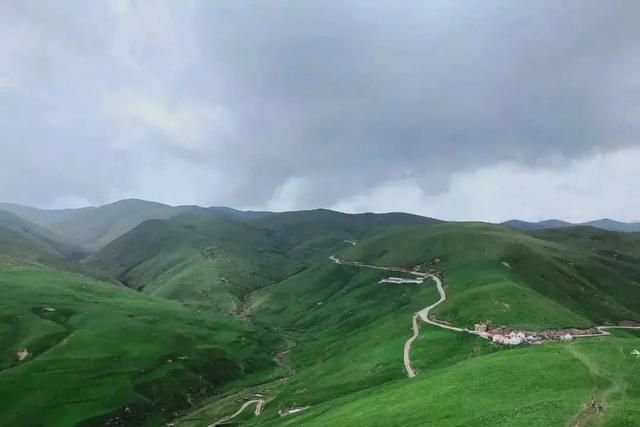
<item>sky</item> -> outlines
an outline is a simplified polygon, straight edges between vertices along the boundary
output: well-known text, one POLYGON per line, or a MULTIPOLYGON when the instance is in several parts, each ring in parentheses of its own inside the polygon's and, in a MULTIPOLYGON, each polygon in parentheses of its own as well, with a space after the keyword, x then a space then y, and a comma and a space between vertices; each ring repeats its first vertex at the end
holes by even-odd
POLYGON ((140 198, 172 204, 193 204, 251 209, 290 210, 324 207, 350 212, 406 211, 451 220, 561 219, 577 221, 606 217, 627 221, 640 220, 640 24, 640 2, 587 0, 335 1, 139 1, 1 0, 0 13, 0 200, 48 208, 98 205, 126 198, 140 198))

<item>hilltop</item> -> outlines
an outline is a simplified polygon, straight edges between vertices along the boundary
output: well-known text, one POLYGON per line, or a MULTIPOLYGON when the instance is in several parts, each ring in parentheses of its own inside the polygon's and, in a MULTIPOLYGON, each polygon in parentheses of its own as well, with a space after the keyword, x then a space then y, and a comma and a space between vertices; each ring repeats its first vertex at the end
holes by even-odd
POLYGON ((568 227, 575 226, 589 226, 609 231, 630 232, 640 232, 640 222, 632 222, 628 223, 607 219, 594 220, 581 223, 572 223, 555 219, 550 219, 537 222, 530 222, 519 220, 511 220, 503 222, 499 225, 502 225, 522 230, 537 230, 568 227))

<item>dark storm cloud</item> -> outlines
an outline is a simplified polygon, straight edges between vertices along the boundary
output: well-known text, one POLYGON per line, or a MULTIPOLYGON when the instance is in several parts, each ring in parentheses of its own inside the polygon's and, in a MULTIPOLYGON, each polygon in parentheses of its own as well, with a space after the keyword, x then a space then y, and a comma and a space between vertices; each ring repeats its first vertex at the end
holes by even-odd
POLYGON ((638 145, 640 109, 640 6, 634 1, 507 2, 489 1, 443 2, 228 2, 4 3, 0 11, 0 36, 9 41, 0 46, 0 120, 3 125, 0 198, 47 205, 71 199, 98 203, 126 196, 148 197, 164 201, 260 207, 297 207, 332 206, 392 182, 413 181, 426 197, 448 191, 453 176, 509 162, 528 168, 542 167, 563 170, 570 161, 638 145))

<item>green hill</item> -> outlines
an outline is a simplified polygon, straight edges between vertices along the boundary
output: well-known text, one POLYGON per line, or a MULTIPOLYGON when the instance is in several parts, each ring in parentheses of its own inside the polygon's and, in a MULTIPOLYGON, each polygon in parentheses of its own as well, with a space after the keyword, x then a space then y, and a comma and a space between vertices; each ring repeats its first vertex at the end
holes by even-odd
POLYGON ((95 209, 90 207, 74 209, 42 209, 11 203, 0 203, 0 210, 3 211, 10 212, 22 218, 46 228, 57 223, 65 220, 79 213, 95 209))
POLYGON ((228 382, 260 372, 270 375, 274 366, 269 354, 271 345, 277 345, 277 341, 265 342, 263 334, 238 321, 206 311, 194 311, 174 302, 145 295, 120 286, 102 282, 84 276, 31 265, 0 268, 0 397, 3 409, 0 413, 0 426, 137 425, 157 426, 175 416, 175 412, 190 406, 199 399, 214 393, 228 382), (28 355, 22 361, 18 356, 24 348, 28 355))
POLYGON ((323 209, 316 210, 285 212, 263 216, 251 222, 255 226, 263 229, 287 246, 290 254, 303 259, 310 265, 317 262, 322 261, 336 249, 344 246, 345 240, 353 242, 375 227, 391 225, 426 224, 434 224, 439 223, 443 221, 416 215, 400 213, 375 214, 371 213, 357 214, 349 214, 323 209))
MULTIPOLYGON (((536 328, 613 323, 623 320, 640 319, 640 262, 619 259, 609 253, 595 252, 577 245, 544 240, 509 228, 481 223, 450 223, 426 227, 401 227, 375 230, 367 235, 360 244, 345 251, 345 257, 381 265, 422 266, 443 271, 450 296, 448 301, 434 312, 452 322, 471 327, 477 321, 487 320, 502 325, 536 328)), ((546 230, 544 235, 549 236, 557 230, 546 230)))
POLYGON ((577 247, 604 255, 612 256, 621 260, 628 256, 635 257, 640 257, 640 233, 607 231, 589 226, 576 226, 559 229, 535 231, 530 234, 537 238, 577 247))
POLYGON ((589 221, 582 223, 576 224, 554 219, 553 219, 536 222, 530 222, 519 220, 511 220, 503 222, 500 225, 525 231, 541 230, 571 227, 592 227, 608 231, 625 232, 640 232, 640 222, 632 222, 628 223, 607 219, 602 219, 589 221))
POLYGON ((292 246, 320 237, 338 239, 350 239, 357 238, 373 228, 388 225, 428 224, 442 223, 439 220, 405 213, 397 213, 375 214, 371 213, 357 214, 349 214, 323 209, 275 213, 263 216, 252 222, 255 226, 269 230, 273 235, 292 246))
POLYGON ((76 209, 41 209, 8 203, 0 203, 0 209, 10 212, 36 224, 43 226, 85 248, 92 251, 99 249, 149 219, 165 219, 188 212, 196 212, 206 215, 254 223, 254 227, 267 229, 281 240, 291 243, 301 243, 323 234, 336 239, 348 239, 356 237, 374 227, 385 225, 424 224, 442 222, 434 219, 403 213, 373 214, 348 214, 322 209, 314 210, 277 213, 262 211, 244 211, 225 207, 171 206, 155 202, 135 199, 128 199, 101 206, 76 209))
MULTIPOLYGON (((582 408, 596 394, 611 406, 604 419, 611 425, 640 418, 628 409, 640 402, 640 371, 635 370, 631 351, 640 345, 637 333, 616 333, 617 337, 509 349, 476 337, 424 326, 412 352, 412 364, 418 372, 417 379, 407 380, 402 363, 402 347, 410 332, 412 314, 439 298, 433 286, 378 284, 379 279, 390 274, 381 271, 336 264, 326 260, 279 283, 253 292, 248 302, 248 313, 260 324, 273 328, 297 343, 288 358, 297 369, 287 382, 269 390, 270 402, 259 418, 247 413, 236 420, 244 425, 568 425, 582 416, 582 408), (278 410, 296 407, 310 407, 299 414, 280 418, 278 410), (623 389, 636 390, 632 393, 621 393, 623 389)), ((610 259, 577 246, 547 241, 504 227, 472 223, 454 223, 425 226, 378 227, 360 238, 357 245, 343 244, 342 256, 374 264, 394 266, 422 266, 443 271, 449 299, 435 312, 439 317, 467 327, 480 320, 491 320, 495 325, 518 326, 530 328, 589 326, 599 322, 638 318, 633 299, 638 274, 615 272, 622 264, 610 264, 610 259), (620 275, 606 282, 600 280, 612 274, 620 275), (589 293, 605 296, 594 298, 589 293)), ((221 401, 210 404, 180 426, 203 426, 238 408, 221 401)))
POLYGON ((106 277, 114 277, 133 288, 164 297, 201 302, 227 310, 239 310, 244 297, 248 292, 280 281, 320 259, 324 261, 333 247, 344 246, 344 239, 355 239, 378 224, 417 222, 431 223, 435 220, 403 214, 375 214, 352 215, 323 210, 280 213, 249 213, 218 208, 197 211, 162 220, 147 221, 112 242, 85 260, 85 265, 106 277))
POLYGON ((34 261, 53 260, 60 260, 66 258, 75 259, 83 257, 86 253, 83 249, 69 242, 62 237, 42 227, 8 212, 0 211, 0 257, 8 257, 22 259, 30 259, 34 261))
MULTIPOLYGON (((437 366, 413 380, 405 379, 383 384, 314 405, 299 414, 282 418, 265 412, 262 419, 255 417, 243 418, 243 425, 294 425, 317 426, 337 425, 360 426, 520 426, 599 425, 610 426, 637 425, 640 418, 639 403, 640 373, 637 368, 637 361, 629 353, 640 345, 640 337, 624 333, 604 341, 588 340, 528 347, 480 355, 441 367, 437 366), (593 414, 589 406, 593 396, 604 400, 606 406, 603 414, 593 414)), ((437 335, 450 335, 454 333, 432 331, 428 329, 424 335, 432 340, 423 345, 440 345, 437 335)), ((440 356, 446 359, 449 354, 445 352, 440 356)), ((429 351, 438 351, 428 346, 429 351)))
POLYGON ((264 231, 244 222, 208 214, 194 213, 177 216, 170 219, 147 221, 114 241, 87 259, 85 265, 107 277, 115 277, 132 288, 163 297, 198 302, 214 306, 226 311, 239 311, 244 295, 250 290, 278 282, 303 267, 301 263, 287 256, 281 244, 264 231))
POLYGON ((193 210, 200 209, 194 206, 182 206, 174 207, 158 203, 132 199, 128 199, 95 208, 84 209, 60 221, 50 225, 51 229, 61 235, 70 237, 75 242, 91 250, 96 250, 147 220, 168 218, 175 215, 193 210))
MULTIPOLYGON (((0 401, 4 402, 0 425, 92 425, 155 426, 171 421, 179 427, 204 427, 236 411, 247 400, 262 398, 268 402, 258 418, 251 407, 230 422, 246 425, 558 425, 636 425, 640 420, 640 373, 631 352, 640 348, 640 333, 619 331, 608 337, 508 348, 473 335, 423 325, 409 356, 418 376, 408 380, 403 363, 403 346, 412 333, 412 314, 439 299, 433 281, 402 285, 378 282, 394 273, 331 262, 329 255, 378 265, 412 267, 440 271, 448 298, 432 312, 439 318, 467 328, 478 322, 534 329, 593 325, 640 319, 640 240, 635 233, 617 233, 585 227, 524 231, 484 223, 449 223, 407 214, 346 214, 324 210, 277 213, 236 211, 224 208, 197 209, 139 223, 83 260, 81 267, 103 278, 120 280, 126 287, 61 270, 45 257, 41 263, 19 261, 0 265, 0 401), (591 416, 587 406, 594 395, 606 402, 604 415, 591 416), (285 417, 278 413, 293 408, 307 409, 285 417)), ((2 248, 49 256, 70 263, 64 252, 38 238, 33 230, 2 248)), ((19 232, 26 222, 11 214, 13 230, 19 232)))

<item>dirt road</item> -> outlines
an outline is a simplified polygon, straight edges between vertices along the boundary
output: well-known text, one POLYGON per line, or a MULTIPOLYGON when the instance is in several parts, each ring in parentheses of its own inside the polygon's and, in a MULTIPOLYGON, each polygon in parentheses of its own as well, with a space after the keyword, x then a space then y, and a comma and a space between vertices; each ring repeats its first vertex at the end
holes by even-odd
POLYGON ((595 334, 571 334, 572 338, 595 337, 600 337, 610 335, 612 334, 607 330, 611 329, 621 329, 640 330, 640 326, 597 326, 596 329, 601 333, 595 334))
POLYGON ((234 418, 240 414, 249 406, 255 403, 256 407, 254 413, 256 416, 260 415, 261 410, 266 403, 266 401, 262 399, 258 399, 252 400, 246 402, 234 413, 228 416, 224 417, 209 425, 206 427, 215 427, 220 425, 234 418))
POLYGON ((417 276, 434 280, 440 296, 439 300, 429 306, 424 308, 412 316, 412 323, 413 335, 405 342, 403 356, 404 367, 408 377, 413 378, 417 375, 411 365, 410 354, 412 345, 419 334, 419 328, 418 319, 435 326, 442 328, 459 332, 465 332, 474 334, 476 332, 448 325, 429 319, 430 311, 445 301, 447 297, 441 282, 440 278, 433 274, 413 271, 404 268, 396 267, 386 267, 370 265, 359 262, 344 261, 333 255, 329 257, 334 263, 338 264, 399 272, 410 274, 417 276))
POLYGON ((413 334, 405 343, 403 354, 403 360, 405 369, 409 378, 414 378, 416 375, 415 371, 411 365, 410 354, 411 346, 414 340, 418 337, 419 333, 418 319, 418 315, 417 313, 412 316, 413 334))

